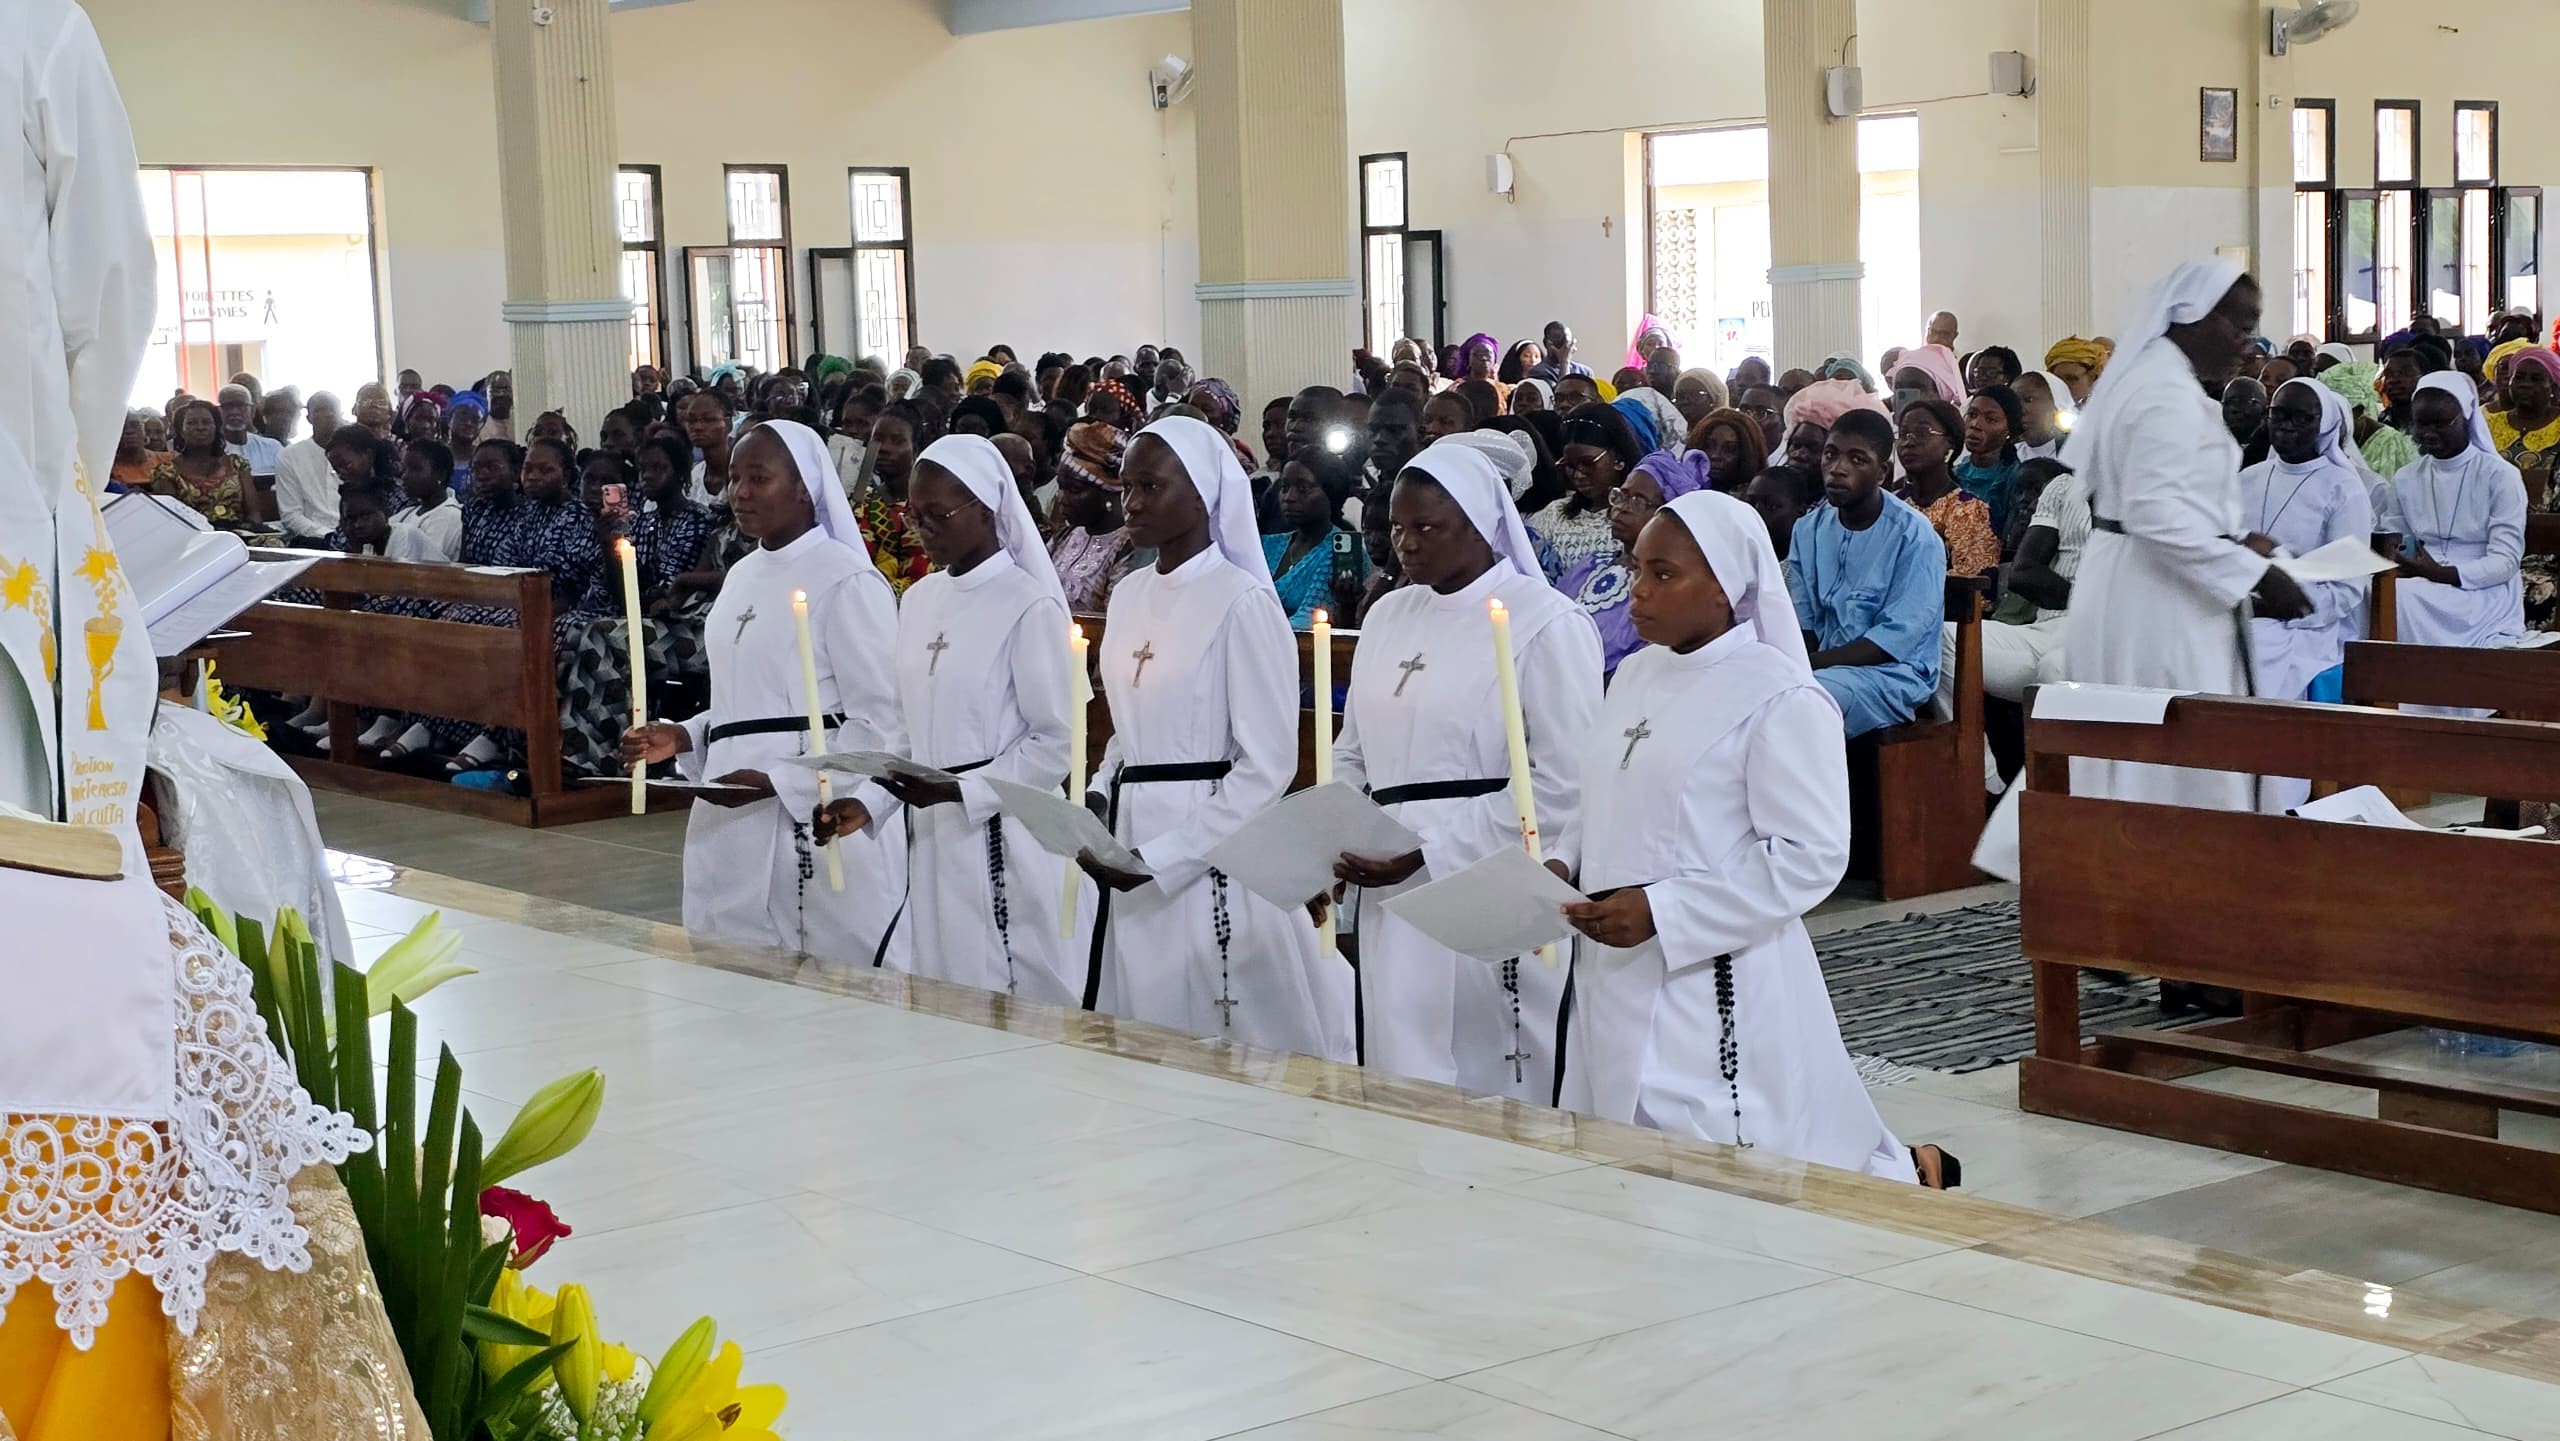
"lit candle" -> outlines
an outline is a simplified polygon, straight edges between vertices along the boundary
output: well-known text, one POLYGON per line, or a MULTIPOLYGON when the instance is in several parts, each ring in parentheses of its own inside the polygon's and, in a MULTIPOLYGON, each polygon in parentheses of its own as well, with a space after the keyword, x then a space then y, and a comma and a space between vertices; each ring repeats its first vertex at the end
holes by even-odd
MULTIPOLYGON (((1093 694, 1088 661, 1089 643, 1079 624, 1071 623, 1069 640, 1071 661, 1070 772, 1068 799, 1082 806, 1088 785, 1088 710, 1093 694)), ((1082 870, 1072 862, 1065 868, 1060 937, 1070 939, 1075 935, 1082 870)))
MULTIPOLYGON (((636 552, 630 538, 616 539, 615 546, 621 570, 626 616, 632 726, 636 731, 646 725, 646 690, 645 647, 641 618, 640 592, 636 552)), ((642 815, 646 808, 646 761, 635 761, 631 767, 630 792, 630 815, 642 815)))
MULTIPOLYGON (((1332 629, 1328 611, 1318 609, 1312 616, 1311 657, 1316 718, 1314 734, 1314 774, 1317 785, 1329 783, 1333 778, 1332 735, 1333 729, 1333 696, 1331 650, 1332 629)), ((1320 928, 1320 955, 1328 955, 1335 949, 1337 928, 1332 908, 1329 903, 1320 928)))
MULTIPOLYGON (((792 601, 807 710, 809 755, 825 754, 827 745, 823 712, 819 694, 806 592, 795 590, 792 601)), ((824 846, 830 890, 840 892, 843 888, 842 866, 835 842, 831 840, 824 846)), ((818 774, 817 788, 821 807, 832 800, 831 777, 823 771, 818 774)))
MULTIPOLYGON (((1529 759, 1507 608, 1497 597, 1488 602, 1505 730, 1512 796, 1527 853, 1535 861, 1544 861, 1536 820, 1529 759)), ((1540 959, 1551 969, 1558 963, 1553 944, 1540 948, 1540 959)))

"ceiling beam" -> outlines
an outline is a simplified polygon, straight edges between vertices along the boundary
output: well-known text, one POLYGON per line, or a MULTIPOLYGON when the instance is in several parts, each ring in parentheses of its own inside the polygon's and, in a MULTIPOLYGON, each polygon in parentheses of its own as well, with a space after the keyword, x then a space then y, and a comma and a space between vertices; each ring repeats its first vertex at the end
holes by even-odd
POLYGON ((947 27, 954 36, 1116 17, 1188 12, 1190 0, 942 0, 947 27))
MULTIPOLYGON (((489 24, 493 0, 462 0, 461 9, 464 18, 474 24, 489 24)), ((663 5, 686 3, 686 0, 608 0, 609 8, 614 11, 647 8, 663 5)), ((526 3, 539 3, 539 0, 526 0, 526 3)))

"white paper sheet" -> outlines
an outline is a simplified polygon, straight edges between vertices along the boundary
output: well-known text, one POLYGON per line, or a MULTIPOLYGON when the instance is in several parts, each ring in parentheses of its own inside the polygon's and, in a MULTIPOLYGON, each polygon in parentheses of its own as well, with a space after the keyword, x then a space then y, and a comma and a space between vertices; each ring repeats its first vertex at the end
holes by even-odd
POLYGON ((2032 716, 2037 719, 2155 725, 2162 723, 2169 701, 2197 691, 2067 682, 2038 686, 2032 716))
POLYGON ((1573 932, 1559 908, 1588 899, 1518 848, 1504 847, 1471 867, 1383 902, 1387 910, 1448 949, 1489 962, 1503 961, 1567 939, 1573 932))
POLYGON ((999 779, 989 779, 988 784, 995 793, 1002 814, 1022 824, 1034 841, 1052 854, 1073 862, 1082 851, 1090 850, 1099 861, 1112 869, 1147 875, 1153 874, 1135 853, 1118 840, 1094 813, 1058 794, 999 779))
POLYGON ((2359 579, 2393 568, 2394 562, 2378 554, 2366 538, 2351 536, 2334 540, 2300 556, 2278 555, 2274 563, 2299 582, 2321 582, 2359 579))
POLYGON ((2530 839, 2542 836, 2546 828, 2535 826, 2518 829, 2457 824, 2439 828, 2427 826, 2403 813, 2379 788, 2365 784, 2306 802, 2289 813, 2298 818, 2408 830, 2440 829, 2443 833, 2505 839, 2530 839))
POLYGON ((937 784, 957 784, 959 778, 953 774, 892 753, 873 750, 861 750, 808 756, 786 757, 782 763, 817 771, 853 774, 873 779, 885 779, 893 776, 937 784))
POLYGON ((2509 643, 2505 648, 2524 649, 2538 649, 2560 642, 2560 631, 2532 631, 2526 633, 2522 638, 2509 643))
POLYGON ((1282 907, 1299 906, 1333 886, 1333 868, 1342 853, 1386 861, 1420 849, 1421 838, 1348 783, 1335 781, 1287 796, 1235 832, 1208 853, 1207 862, 1262 898, 1282 907))
POLYGON ((179 654, 300 575, 313 559, 255 560, 237 535, 212 530, 201 517, 165 497, 131 492, 111 499, 105 510, 106 524, 128 579, 140 600, 155 654, 164 657, 179 654))

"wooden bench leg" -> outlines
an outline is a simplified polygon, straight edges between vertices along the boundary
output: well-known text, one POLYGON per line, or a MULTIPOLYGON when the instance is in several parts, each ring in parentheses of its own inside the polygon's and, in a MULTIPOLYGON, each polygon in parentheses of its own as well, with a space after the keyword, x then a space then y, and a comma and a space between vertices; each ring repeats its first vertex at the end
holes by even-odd
POLYGON ((1880 745, 1877 755, 1877 866, 1882 899, 1896 900, 1964 887, 1978 879, 1970 858, 1986 820, 1979 742, 1969 756, 1958 756, 1960 734, 1951 726, 1926 738, 1880 745))

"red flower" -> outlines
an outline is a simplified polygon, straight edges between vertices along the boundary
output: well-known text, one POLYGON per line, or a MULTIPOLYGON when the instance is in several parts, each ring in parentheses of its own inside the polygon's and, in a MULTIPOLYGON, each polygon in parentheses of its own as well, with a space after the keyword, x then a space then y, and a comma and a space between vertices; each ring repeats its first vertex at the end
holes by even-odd
POLYGON ((486 1187, 480 1197, 480 1214, 503 1221, 511 1229, 516 1249, 509 1265, 521 1272, 540 1259, 556 1241, 574 1234, 546 1202, 502 1186, 486 1187))

